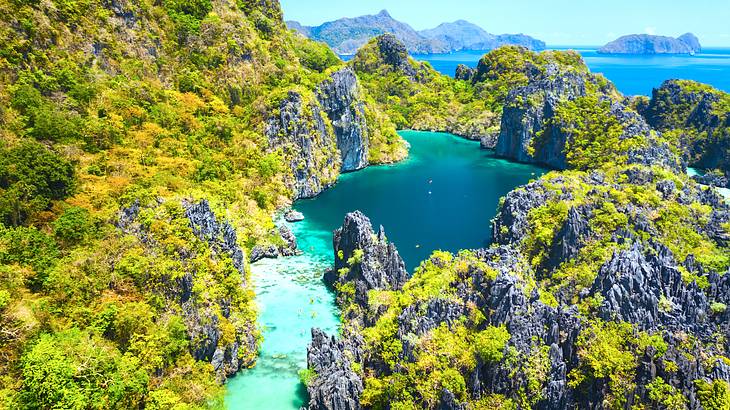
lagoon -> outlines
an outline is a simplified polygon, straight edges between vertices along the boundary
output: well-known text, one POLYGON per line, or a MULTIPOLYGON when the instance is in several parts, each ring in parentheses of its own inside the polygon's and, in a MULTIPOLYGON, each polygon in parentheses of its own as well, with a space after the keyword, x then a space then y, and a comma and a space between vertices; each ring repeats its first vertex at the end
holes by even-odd
POLYGON ((333 294, 327 289, 321 279, 324 271, 333 264, 332 231, 341 225, 347 212, 360 210, 370 217, 374 225, 383 224, 390 241, 394 241, 410 272, 435 250, 457 251, 463 249, 484 247, 489 244, 491 220, 495 215, 500 198, 516 187, 542 175, 546 170, 532 165, 520 164, 496 158, 492 151, 480 150, 478 142, 468 141, 450 134, 408 131, 401 131, 401 135, 412 145, 408 160, 392 165, 370 167, 364 170, 342 175, 337 185, 313 199, 296 202, 294 208, 305 214, 305 221, 289 225, 297 237, 302 254, 296 257, 258 262, 251 267, 260 312, 258 321, 264 328, 264 340, 256 367, 242 372, 227 383, 226 408, 234 410, 264 409, 271 410, 297 409, 306 402, 306 391, 299 382, 298 371, 306 367, 306 350, 312 327, 321 327, 331 334, 337 333, 339 320, 333 294))

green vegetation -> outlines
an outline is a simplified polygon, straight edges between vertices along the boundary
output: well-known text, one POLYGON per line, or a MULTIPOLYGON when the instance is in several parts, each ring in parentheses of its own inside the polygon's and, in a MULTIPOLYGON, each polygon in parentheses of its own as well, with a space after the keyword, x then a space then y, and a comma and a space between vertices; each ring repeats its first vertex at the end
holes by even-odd
POLYGON ((562 131, 570 136, 566 148, 567 163, 573 169, 585 170, 595 168, 597 164, 625 164, 627 160, 626 153, 644 142, 639 135, 630 139, 621 139, 624 129, 617 118, 611 114, 611 100, 600 100, 595 94, 591 95, 561 104, 556 113, 556 122, 563 125, 562 131))
POLYGON ((350 63, 356 71, 364 86, 372 97, 398 128, 445 131, 472 138, 476 138, 489 132, 497 132, 499 124, 499 113, 487 106, 485 101, 478 97, 475 86, 468 82, 458 81, 437 72, 427 63, 419 63, 404 54, 400 56, 417 74, 412 79, 401 69, 396 69, 385 62, 386 57, 380 54, 377 37, 360 49, 350 63))
POLYGON ((580 334, 576 344, 581 366, 571 371, 569 378, 572 387, 577 388, 586 383, 591 383, 596 379, 608 379, 609 392, 604 400, 604 404, 609 408, 619 409, 624 407, 628 396, 635 388, 635 374, 638 363, 638 358, 642 356, 648 347, 653 347, 657 357, 661 357, 667 349, 667 345, 659 335, 651 335, 641 332, 635 332, 630 324, 624 323, 602 322, 598 321, 594 323, 580 334))
POLYGON ((703 380, 697 380, 695 383, 697 387, 699 400, 705 410, 716 410, 725 409, 730 406, 730 384, 722 380, 713 380, 711 383, 703 380))
MULTIPOLYGON (((272 148, 265 134, 269 118, 278 114, 279 103, 292 90, 316 106, 315 88, 345 64, 325 46, 296 36, 284 27, 278 1, 241 0, 223 5, 209 0, 182 1, 178 0, 121 2, 52 0, 48 2, 0 1, 0 10, 6 17, 0 24, 0 171, 0 357, 0 408, 220 408, 225 370, 212 368, 209 358, 194 355, 206 338, 197 333, 202 328, 216 333, 217 347, 226 351, 234 342, 239 345, 234 361, 246 367, 254 363, 259 335, 250 280, 235 267, 231 258, 194 236, 182 204, 208 200, 220 221, 233 225, 242 249, 279 240, 271 217, 275 210, 292 202, 292 155, 284 147, 272 148), (138 201, 142 209, 125 232, 116 226, 120 210, 138 201)), ((393 162, 408 153, 389 119, 363 91, 372 163, 393 162)), ((313 170, 318 178, 335 180, 340 171, 335 165, 313 170)), ((320 153, 333 158, 339 154, 329 146, 320 153)), ((334 139, 328 118, 326 137, 334 139)))

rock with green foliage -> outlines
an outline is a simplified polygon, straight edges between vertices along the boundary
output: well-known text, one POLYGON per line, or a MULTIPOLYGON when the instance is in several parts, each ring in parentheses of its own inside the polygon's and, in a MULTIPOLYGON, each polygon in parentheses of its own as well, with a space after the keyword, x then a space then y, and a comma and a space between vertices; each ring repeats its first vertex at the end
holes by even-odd
POLYGON ((428 63, 415 61, 408 54, 407 48, 393 35, 384 34, 373 39, 360 49, 349 63, 354 69, 365 88, 374 100, 399 128, 450 132, 471 139, 478 140, 487 135, 493 135, 498 131, 499 118, 496 110, 492 109, 487 98, 482 98, 479 92, 479 87, 468 81, 456 80, 435 71, 428 63))
POLYGON ((708 176, 702 180, 712 185, 724 187, 729 185, 727 179, 730 175, 730 103, 730 95, 707 85, 687 80, 667 80, 660 87, 653 90, 652 98, 642 112, 648 123, 680 147, 683 158, 690 166, 706 171, 708 176))
MULTIPOLYGON (((509 90, 506 95, 501 120, 500 132, 496 147, 497 155, 523 162, 539 163, 558 169, 587 169, 599 167, 603 164, 619 164, 638 163, 646 165, 661 164, 678 170, 683 167, 668 143, 659 135, 652 131, 641 116, 632 109, 624 105, 622 98, 613 85, 600 75, 592 74, 576 52, 545 52, 539 55, 522 50, 517 53, 523 61, 505 86, 509 90)), ((495 71, 504 70, 502 62, 491 62, 487 55, 480 64, 476 80, 494 75, 495 71)))
MULTIPOLYGON (((455 254, 436 252, 416 269, 412 278, 399 289, 380 288, 368 291, 367 305, 357 308, 366 319, 344 315, 345 325, 341 343, 356 341, 351 369, 361 376, 364 388, 358 397, 362 408, 584 408, 650 406, 700 409, 712 400, 722 403, 730 377, 727 334, 730 330, 730 316, 721 307, 730 297, 730 254, 728 250, 730 208, 717 193, 668 168, 616 165, 611 170, 554 172, 509 194, 501 205, 494 226, 492 248, 455 254)), ((351 298, 338 298, 344 313, 359 304, 351 298)))

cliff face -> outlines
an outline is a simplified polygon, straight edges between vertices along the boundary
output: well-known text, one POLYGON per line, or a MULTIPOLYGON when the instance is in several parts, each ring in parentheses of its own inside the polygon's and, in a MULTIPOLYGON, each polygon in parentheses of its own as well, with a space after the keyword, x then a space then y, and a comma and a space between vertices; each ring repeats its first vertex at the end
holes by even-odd
POLYGON ((384 229, 381 227, 378 233, 374 232, 370 220, 360 212, 347 213, 342 227, 336 230, 333 235, 333 242, 335 261, 333 270, 326 273, 324 279, 327 284, 336 288, 349 284, 354 286, 353 301, 361 307, 367 308, 368 302, 368 291, 374 289, 399 290, 409 277, 403 261, 393 243, 388 242, 384 229))
MULTIPOLYGON (((328 77, 317 86, 313 93, 306 91, 292 91, 279 103, 277 115, 269 117, 265 132, 268 138, 270 149, 274 151, 281 149, 289 162, 292 174, 287 183, 294 193, 294 199, 309 198, 316 196, 335 182, 340 173, 359 170, 369 165, 372 134, 384 126, 378 122, 369 126, 366 112, 366 102, 359 82, 352 68, 346 67, 332 72, 328 77)), ((389 160, 401 159, 397 156, 389 160)))
POLYGON ((599 53, 606 54, 693 54, 701 51, 701 46, 697 37, 690 33, 686 33, 678 38, 643 34, 639 35, 630 35, 624 36, 607 44, 598 50, 599 53))
POLYGON ((341 155, 341 170, 345 172, 358 170, 367 166, 369 146, 368 135, 369 133, 364 108, 365 104, 362 97, 359 83, 353 70, 348 67, 337 71, 317 88, 317 98, 332 123, 336 137, 337 145, 341 155))
POLYGON ((322 113, 320 105, 315 101, 305 101, 303 95, 291 90, 285 99, 280 102, 278 116, 270 118, 266 131, 270 146, 274 149, 283 148, 285 157, 289 158, 292 176, 287 185, 292 189, 295 199, 314 197, 322 191, 336 182, 341 164, 341 160, 337 150, 335 137, 330 124, 325 121, 326 114, 322 113))

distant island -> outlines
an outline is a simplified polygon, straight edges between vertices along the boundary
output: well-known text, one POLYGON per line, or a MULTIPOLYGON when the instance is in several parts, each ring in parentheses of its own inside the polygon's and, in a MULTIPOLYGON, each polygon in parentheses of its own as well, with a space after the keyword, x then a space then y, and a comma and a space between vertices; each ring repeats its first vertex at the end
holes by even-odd
POLYGON ((641 55, 654 54, 694 54, 701 51, 701 45, 698 38, 693 33, 687 33, 677 38, 643 34, 636 34, 623 36, 607 44, 598 50, 598 53, 605 54, 637 54, 641 55))
POLYGON ((417 31, 407 24, 392 18, 385 9, 375 15, 369 15, 352 18, 346 18, 324 23, 318 26, 305 26, 295 21, 286 21, 287 26, 309 38, 326 43, 337 53, 345 55, 353 54, 371 39, 382 34, 391 33, 404 43, 411 54, 447 53, 456 51, 489 50, 505 45, 520 45, 532 50, 545 50, 545 42, 523 34, 505 34, 497 35, 489 33, 477 25, 461 19, 451 23, 444 23, 433 29, 417 31))

